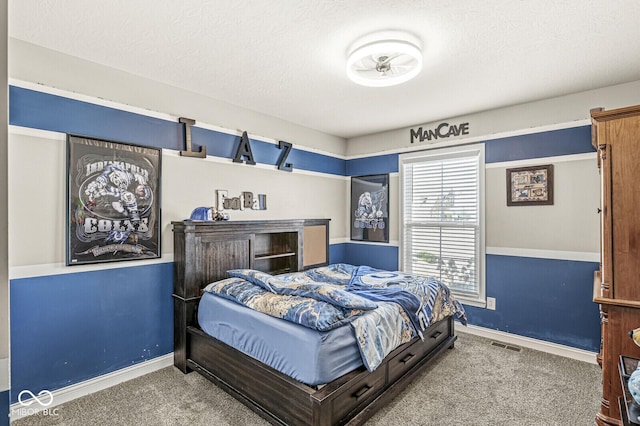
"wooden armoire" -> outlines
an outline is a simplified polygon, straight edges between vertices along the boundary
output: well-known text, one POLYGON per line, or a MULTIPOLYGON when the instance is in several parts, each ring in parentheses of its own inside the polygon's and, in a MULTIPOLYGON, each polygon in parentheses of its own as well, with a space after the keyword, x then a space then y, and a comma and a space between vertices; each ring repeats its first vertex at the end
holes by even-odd
POLYGON ((596 423, 600 425, 620 425, 619 399, 623 394, 618 368, 620 354, 640 358, 640 347, 636 346, 627 333, 640 326, 640 105, 612 110, 595 109, 591 111, 592 125, 592 142, 598 153, 598 164, 600 175, 601 205, 598 211, 600 215, 600 270, 595 272, 594 287, 594 301, 600 305, 602 337, 600 351, 596 359, 602 368, 602 399, 600 409, 596 416, 596 423))

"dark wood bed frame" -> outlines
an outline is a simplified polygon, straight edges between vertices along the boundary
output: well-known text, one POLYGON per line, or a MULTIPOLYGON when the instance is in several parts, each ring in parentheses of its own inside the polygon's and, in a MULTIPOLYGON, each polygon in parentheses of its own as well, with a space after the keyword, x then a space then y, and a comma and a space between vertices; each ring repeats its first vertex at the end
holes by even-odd
POLYGON ((308 386, 289 377, 204 333, 197 325, 197 307, 202 289, 209 283, 226 277, 226 269, 251 268, 273 273, 301 270, 328 264, 329 221, 325 219, 303 220, 232 222, 203 222, 191 221, 173 222, 174 242, 174 365, 186 374, 194 369, 274 425, 309 425, 320 426, 361 424, 404 389, 408 384, 430 365, 435 358, 454 345, 455 339, 453 318, 449 317, 431 326, 424 334, 425 340, 416 339, 395 349, 375 371, 369 373, 363 366, 317 389, 308 386), (311 259, 311 263, 304 263, 303 252, 311 259))

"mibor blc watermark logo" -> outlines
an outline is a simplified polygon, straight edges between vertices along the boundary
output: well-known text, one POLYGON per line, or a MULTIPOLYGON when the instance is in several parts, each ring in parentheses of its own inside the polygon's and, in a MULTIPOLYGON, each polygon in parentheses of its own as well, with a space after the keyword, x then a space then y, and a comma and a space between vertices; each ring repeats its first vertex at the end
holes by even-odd
POLYGON ((58 409, 56 408, 51 409, 47 408, 53 403, 53 396, 51 392, 47 390, 42 390, 36 395, 29 390, 23 390, 18 395, 18 402, 21 407, 10 411, 12 415, 26 416, 42 412, 41 413, 45 416, 58 416, 58 409))

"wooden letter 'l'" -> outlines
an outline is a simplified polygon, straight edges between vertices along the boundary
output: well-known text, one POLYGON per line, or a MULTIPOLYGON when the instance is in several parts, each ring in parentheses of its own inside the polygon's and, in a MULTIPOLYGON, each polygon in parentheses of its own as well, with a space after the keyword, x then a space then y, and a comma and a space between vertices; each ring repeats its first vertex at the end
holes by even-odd
POLYGON ((206 158, 206 146, 201 146, 199 151, 192 151, 191 132, 191 126, 195 124, 195 120, 190 119, 182 117, 178 119, 181 124, 182 122, 185 131, 184 136, 186 151, 180 151, 180 155, 189 157, 206 158))

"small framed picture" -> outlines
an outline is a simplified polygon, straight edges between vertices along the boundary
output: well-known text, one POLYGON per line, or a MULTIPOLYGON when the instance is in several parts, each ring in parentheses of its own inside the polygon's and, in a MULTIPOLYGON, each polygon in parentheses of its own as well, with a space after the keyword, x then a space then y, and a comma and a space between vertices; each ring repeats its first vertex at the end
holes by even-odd
POLYGON ((156 258, 160 257, 160 192, 161 150, 154 148, 67 134, 67 224, 66 257, 68 266, 84 264, 156 258))
POLYGON ((506 170, 507 189, 507 206, 530 205, 553 205, 554 201, 553 184, 553 165, 541 165, 539 166, 512 168, 506 170))
POLYGON ((389 237, 388 225, 389 215, 389 174, 381 174, 379 175, 358 176, 351 178, 351 240, 362 241, 371 241, 389 243, 389 237))

